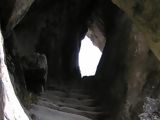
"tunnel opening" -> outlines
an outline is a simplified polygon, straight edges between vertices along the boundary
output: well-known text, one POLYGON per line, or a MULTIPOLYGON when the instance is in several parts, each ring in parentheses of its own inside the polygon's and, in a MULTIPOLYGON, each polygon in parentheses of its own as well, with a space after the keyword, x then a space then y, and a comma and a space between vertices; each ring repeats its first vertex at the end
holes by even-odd
POLYGON ((81 75, 81 77, 86 76, 94 76, 96 72, 97 68, 97 66, 101 57, 102 53, 99 49, 99 48, 94 45, 89 37, 85 36, 85 37, 81 42, 81 46, 79 54, 79 64, 81 75))

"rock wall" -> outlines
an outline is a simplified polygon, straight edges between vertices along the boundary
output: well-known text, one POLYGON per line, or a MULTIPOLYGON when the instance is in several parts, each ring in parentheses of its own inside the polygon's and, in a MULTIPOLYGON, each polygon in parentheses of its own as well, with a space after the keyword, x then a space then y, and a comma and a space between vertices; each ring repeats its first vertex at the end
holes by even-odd
MULTIPOLYGON (((97 69, 96 76, 91 80, 95 81, 95 86, 93 85, 91 90, 93 94, 97 97, 104 107, 107 113, 112 119, 121 120, 119 119, 126 120, 137 120, 141 119, 137 116, 143 112, 143 107, 144 101, 146 97, 159 98, 159 94, 157 93, 159 89, 159 78, 158 80, 159 72, 159 67, 160 63, 158 61, 158 57, 154 50, 150 47, 150 42, 147 41, 153 40, 154 33, 152 35, 144 30, 138 25, 142 25, 142 23, 136 24, 139 22, 136 18, 134 19, 128 14, 129 10, 125 8, 126 4, 118 4, 123 2, 114 1, 123 9, 127 11, 123 11, 111 2, 106 2, 105 7, 100 9, 105 9, 104 16, 100 16, 101 19, 105 26, 103 33, 105 33, 106 39, 107 42, 103 51, 103 54, 97 69), (112 15, 105 11, 109 10, 113 12, 112 15), (112 21, 106 20, 107 18, 112 21)), ((136 15, 139 16, 139 10, 136 15)), ((151 13, 146 14, 151 16, 151 13)), ((146 22, 141 19, 141 22, 146 22)), ((139 17, 145 17, 140 15, 139 17)), ((147 28, 150 29, 150 27, 147 28)))
POLYGON ((4 118, 4 93, 3 88, 4 90, 3 86, 4 88, 2 81, 0 81, 0 119, 3 120, 4 118))
POLYGON ((1 29, 0 32, 0 77, 1 83, 0 81, 1 85, 0 83, 1 88, 0 95, 1 95, 0 108, 1 112, 0 117, 2 120, 4 119, 5 120, 15 120, 20 119, 29 120, 29 119, 21 105, 16 95, 12 84, 11 81, 7 67, 5 63, 5 57, 4 46, 3 45, 4 41, 1 33, 1 29))
POLYGON ((0 12, 1 24, 4 36, 5 37, 7 37, 10 32, 21 20, 25 15, 30 7, 34 1, 35 0, 26 0, 22 1, 18 0, 2 0, 1 3, 0 8, 0 12))
POLYGON ((150 49, 152 50, 156 57, 160 60, 159 46, 160 45, 159 38, 159 29, 160 29, 159 25, 159 21, 160 17, 159 12, 158 12, 160 8, 159 3, 160 2, 156 0, 150 1, 151 0, 141 1, 136 1, 138 0, 133 1, 129 1, 127 2, 123 0, 117 1, 119 0, 112 0, 115 4, 121 8, 130 18, 133 22, 140 30, 144 32, 144 35, 147 35, 150 39, 148 41, 150 49))
POLYGON ((106 114, 110 114, 109 115, 112 119, 116 119, 114 117, 120 110, 121 105, 125 99, 127 91, 127 81, 125 77, 127 69, 127 64, 126 59, 128 54, 132 54, 127 51, 128 47, 128 46, 133 43, 129 43, 131 28, 132 25, 131 22, 125 14, 118 8, 111 3, 107 3, 111 11, 114 11, 112 15, 110 17, 110 13, 108 16, 106 15, 107 18, 109 15, 112 22, 106 23, 106 36, 107 41, 100 61, 97 70, 95 78, 96 80, 96 85, 100 84, 98 85, 100 86, 96 86, 97 90, 98 93, 95 93, 97 96, 99 92, 100 93, 98 98, 102 103, 103 107, 104 105, 106 109, 106 114))

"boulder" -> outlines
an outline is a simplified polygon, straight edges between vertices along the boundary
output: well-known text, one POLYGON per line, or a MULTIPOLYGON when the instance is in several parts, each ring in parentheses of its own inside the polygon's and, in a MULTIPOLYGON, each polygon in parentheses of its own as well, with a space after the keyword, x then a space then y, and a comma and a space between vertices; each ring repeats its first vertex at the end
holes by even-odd
POLYGON ((24 75, 25 73, 26 84, 27 88, 30 92, 39 93, 43 91, 44 91, 46 85, 48 69, 47 63, 47 59, 45 55, 44 54, 34 53, 32 55, 25 57, 22 58, 23 67, 24 75))

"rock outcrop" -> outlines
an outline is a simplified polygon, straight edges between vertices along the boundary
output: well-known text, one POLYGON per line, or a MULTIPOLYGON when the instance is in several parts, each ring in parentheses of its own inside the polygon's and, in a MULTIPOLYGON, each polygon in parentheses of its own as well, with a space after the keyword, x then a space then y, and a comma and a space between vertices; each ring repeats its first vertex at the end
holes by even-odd
POLYGON ((2 81, 0 81, 0 82, 0 119, 3 120, 4 118, 4 93, 3 88, 4 90, 3 85, 2 81))
POLYGON ((34 1, 35 0, 23 0, 25 1, 17 0, 2 0, 0 6, 1 22, 2 27, 6 38, 7 35, 8 37, 9 32, 18 24, 25 15, 34 1))
POLYGON ((13 88, 13 86, 10 79, 9 74, 7 67, 5 63, 5 56, 4 47, 3 45, 4 41, 1 33, 1 29, 0 32, 0 77, 1 85, 0 83, 1 89, 0 93, 1 97, 0 106, 1 114, 0 112, 1 117, 0 115, 1 120, 19 120, 17 119, 29 120, 29 119, 20 103, 17 97, 13 88))
POLYGON ((159 5, 160 2, 156 0, 152 1, 146 0, 148 1, 129 1, 127 2, 123 0, 117 1, 119 0, 112 0, 115 4, 121 8, 130 18, 133 22, 138 28, 142 33, 143 31, 143 36, 150 39, 147 41, 149 44, 150 48, 158 59, 160 60, 160 52, 159 47, 160 43, 159 40, 160 36, 159 29, 160 29, 159 24, 160 16, 158 12, 160 8, 159 5))
POLYGON ((38 93, 43 92, 46 87, 48 69, 47 60, 46 56, 43 53, 42 55, 38 53, 34 53, 29 56, 25 57, 22 58, 22 62, 23 70, 25 78, 26 86, 28 91, 38 94, 38 93))

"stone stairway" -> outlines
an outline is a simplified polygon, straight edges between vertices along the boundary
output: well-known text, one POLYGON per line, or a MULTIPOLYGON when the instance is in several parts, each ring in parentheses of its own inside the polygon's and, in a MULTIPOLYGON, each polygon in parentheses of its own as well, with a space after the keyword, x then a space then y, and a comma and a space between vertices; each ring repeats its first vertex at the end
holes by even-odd
POLYGON ((102 111, 101 107, 99 107, 94 99, 82 89, 75 88, 69 89, 59 89, 58 87, 56 88, 52 86, 50 89, 41 94, 38 98, 38 102, 35 104, 33 104, 31 109, 30 110, 31 114, 34 115, 34 119, 37 120, 100 120, 101 118, 104 114, 102 111))

